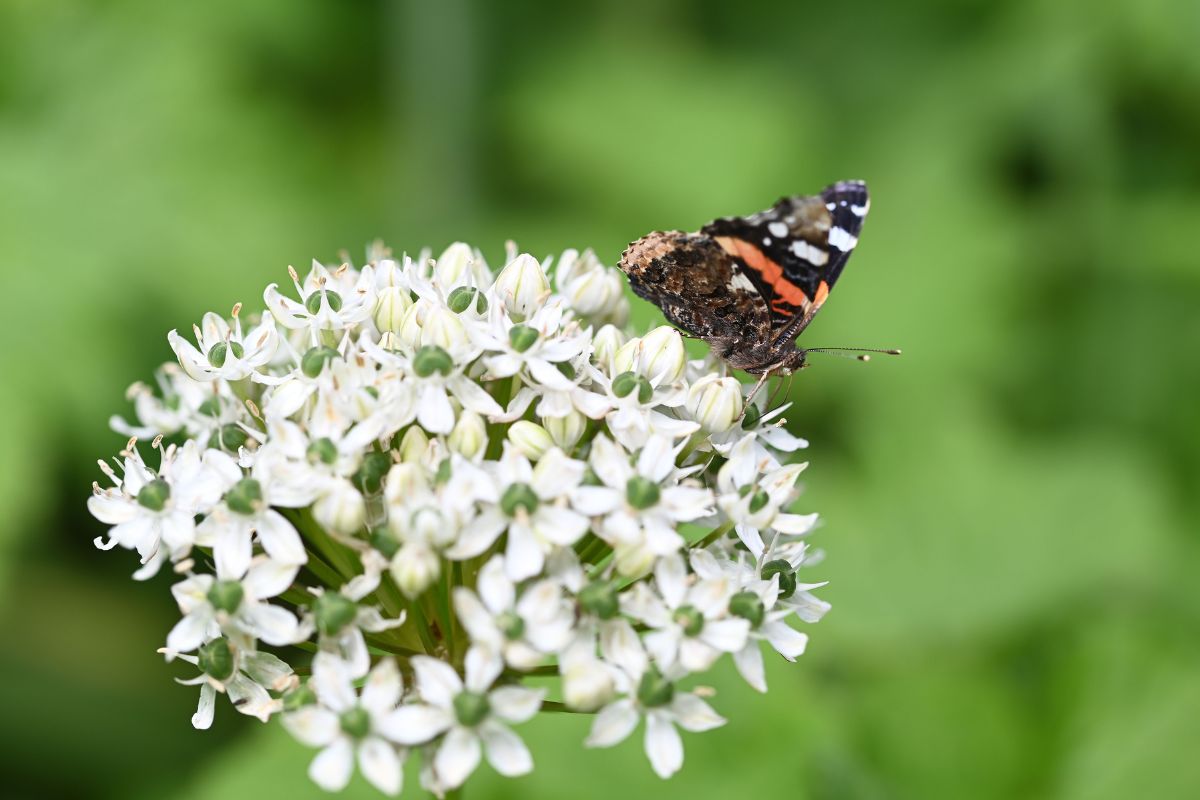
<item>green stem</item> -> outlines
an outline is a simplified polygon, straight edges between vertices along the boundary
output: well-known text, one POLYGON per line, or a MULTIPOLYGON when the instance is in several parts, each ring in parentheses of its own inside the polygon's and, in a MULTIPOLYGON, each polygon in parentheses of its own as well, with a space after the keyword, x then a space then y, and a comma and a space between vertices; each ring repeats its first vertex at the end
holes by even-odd
POLYGON ((554 713, 589 714, 596 713, 589 711, 583 711, 572 709, 560 702, 550 701, 543 701, 540 711, 554 713))
POLYGON ((427 654, 434 655, 436 651, 436 645, 432 637, 427 620, 420 602, 416 601, 409 604, 409 611, 413 622, 427 654))
POLYGON ((731 521, 721 525, 714 529, 701 540, 691 546, 694 549, 702 549, 726 534, 735 527, 735 523, 731 521))

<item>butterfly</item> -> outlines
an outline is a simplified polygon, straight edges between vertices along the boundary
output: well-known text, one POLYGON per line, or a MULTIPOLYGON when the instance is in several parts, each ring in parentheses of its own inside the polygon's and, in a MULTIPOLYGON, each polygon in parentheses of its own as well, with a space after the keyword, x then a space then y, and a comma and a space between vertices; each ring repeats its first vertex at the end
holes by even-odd
POLYGON ((843 181, 829 186, 817 195, 784 197, 768 209, 748 216, 718 218, 692 234, 676 231, 651 233, 630 244, 618 262, 636 294, 660 307, 666 319, 689 335, 706 340, 713 352, 733 368, 761 376, 759 386, 770 374, 793 372, 806 366, 808 353, 828 348, 796 348, 795 342, 825 302, 856 245, 871 202, 864 181, 843 181))

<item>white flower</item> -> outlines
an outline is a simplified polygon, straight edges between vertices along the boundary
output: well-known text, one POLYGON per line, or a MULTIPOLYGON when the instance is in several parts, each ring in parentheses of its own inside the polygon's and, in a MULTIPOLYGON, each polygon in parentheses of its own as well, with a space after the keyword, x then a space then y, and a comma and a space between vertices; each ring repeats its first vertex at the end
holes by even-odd
POLYGON ((546 558, 555 548, 573 545, 587 530, 588 518, 567 506, 567 496, 581 483, 585 468, 583 463, 569 458, 557 448, 549 449, 535 467, 514 448, 508 447, 496 470, 500 503, 485 510, 474 524, 464 529, 458 543, 447 550, 447 556, 459 560, 474 557, 486 551, 506 527, 508 531, 506 554, 506 573, 511 580, 517 581, 532 577, 542 570, 546 558))
POLYGON ((797 497, 796 482, 808 463, 798 463, 770 469, 772 459, 760 458, 756 444, 757 434, 749 432, 729 452, 729 458, 718 474, 718 504, 726 516, 735 523, 738 536, 756 559, 761 559, 767 549, 760 531, 770 529, 792 536, 805 535, 817 522, 817 514, 803 515, 785 513, 780 509, 797 497), (768 474, 761 473, 769 468, 768 474))
POLYGON ((719 577, 690 581, 683 559, 675 555, 659 560, 654 571, 656 592, 644 582, 635 584, 633 592, 622 597, 622 610, 655 630, 644 637, 645 647, 663 672, 669 672, 678 665, 689 674, 708 670, 722 652, 735 653, 744 647, 750 627, 746 619, 726 616, 734 587, 728 579, 719 577))
POLYGON ((555 653, 569 641, 575 610, 565 602, 560 587, 552 580, 538 580, 520 591, 506 575, 504 557, 498 555, 489 560, 480 571, 477 580, 478 594, 464 587, 455 588, 453 600, 455 611, 475 644, 484 645, 488 651, 503 657, 504 661, 515 669, 528 670, 543 662, 548 655, 555 653))
POLYGON ((529 773, 534 763, 523 742, 507 725, 531 719, 540 708, 544 690, 516 686, 491 687, 500 671, 501 661, 479 648, 471 648, 466 657, 465 682, 443 661, 418 655, 412 659, 420 702, 402 706, 384 720, 382 730, 386 736, 402 744, 417 745, 440 737, 433 761, 433 769, 438 784, 445 789, 454 789, 461 785, 477 766, 483 752, 494 769, 502 775, 513 776, 529 773))
POLYGON ((630 465, 628 456, 620 446, 603 436, 598 436, 593 443, 590 461, 593 470, 602 482, 602 486, 580 486, 572 495, 573 505, 579 512, 602 518, 596 531, 618 550, 640 551, 658 556, 674 553, 685 543, 677 529, 679 523, 697 519, 711 512, 712 495, 708 489, 679 484, 674 459, 682 447, 661 436, 651 437, 638 455, 636 464, 630 465))
POLYGON ((607 705, 597 714, 585 744, 589 747, 610 747, 624 740, 633 732, 642 716, 646 718, 644 748, 654 770, 661 778, 668 778, 681 768, 683 761, 683 747, 676 725, 694 733, 709 730, 724 725, 725 720, 697 695, 677 689, 672 681, 653 668, 624 672, 624 690, 628 695, 607 705))
POLYGON ((375 307, 373 271, 369 266, 356 275, 346 264, 331 272, 314 259, 311 271, 302 283, 294 269, 288 268, 300 302, 280 294, 276 283, 268 286, 264 293, 264 301, 268 309, 283 326, 292 329, 310 331, 312 343, 318 343, 321 331, 341 331, 370 317, 375 307))
POLYGON ((201 325, 193 328, 199 349, 184 339, 173 329, 168 335, 168 339, 187 375, 197 381, 212 381, 218 379, 233 381, 244 379, 271 360, 278 345, 278 338, 273 318, 266 315, 259 325, 243 335, 239 314, 239 305, 233 309, 234 326, 232 330, 226 320, 211 312, 204 315, 201 325))
POLYGON ((217 693, 226 693, 237 711, 265 722, 282 708, 282 701, 271 697, 270 691, 283 692, 296 686, 298 682, 290 666, 272 654, 245 649, 222 637, 211 642, 202 649, 199 656, 180 654, 165 648, 158 650, 170 660, 178 659, 200 667, 204 673, 196 678, 177 681, 184 685, 201 685, 201 690, 197 710, 191 720, 193 727, 199 730, 209 729, 213 720, 217 693))
POLYGON ((204 574, 194 575, 172 586, 172 592, 184 617, 176 624, 167 637, 167 649, 176 652, 189 652, 221 634, 222 629, 240 632, 274 646, 290 645, 298 641, 299 622, 290 611, 265 601, 284 592, 291 584, 299 569, 298 565, 291 565, 260 558, 254 562, 244 577, 223 575, 219 569, 216 577, 204 574))
POLYGON ((625 344, 616 355, 615 366, 619 372, 633 371, 657 383, 673 384, 683 376, 687 361, 685 347, 679 331, 672 327, 663 325, 654 329, 639 339, 634 339, 625 344))
POLYGON ((237 467, 229 456, 217 450, 202 450, 190 439, 179 449, 173 445, 161 450, 160 469, 155 473, 146 466, 131 440, 123 455, 123 476, 119 476, 102 461, 101 466, 115 486, 103 490, 93 483, 93 494, 88 501, 89 511, 100 521, 113 526, 106 541, 98 538, 94 543, 103 550, 118 546, 137 551, 144 566, 135 575, 136 580, 146 579, 154 575, 168 555, 174 560, 184 558, 190 551, 196 536, 195 516, 208 512, 220 499, 222 493, 230 484, 228 476, 237 474, 237 467))
POLYGON ((309 777, 326 791, 339 791, 347 785, 353 772, 355 759, 364 777, 379 790, 389 795, 398 794, 401 788, 403 751, 398 751, 388 740, 386 720, 394 712, 404 690, 400 675, 392 659, 382 659, 369 675, 360 695, 355 693, 351 676, 344 663, 329 653, 318 653, 313 662, 313 675, 310 686, 316 694, 317 704, 305 706, 284 716, 283 724, 295 738, 308 746, 323 748, 309 766, 309 777))
POLYGON ((590 248, 581 255, 574 250, 566 250, 559 259, 555 274, 556 287, 575 311, 582 316, 596 321, 624 325, 629 315, 629 303, 620 273, 602 266, 590 248))

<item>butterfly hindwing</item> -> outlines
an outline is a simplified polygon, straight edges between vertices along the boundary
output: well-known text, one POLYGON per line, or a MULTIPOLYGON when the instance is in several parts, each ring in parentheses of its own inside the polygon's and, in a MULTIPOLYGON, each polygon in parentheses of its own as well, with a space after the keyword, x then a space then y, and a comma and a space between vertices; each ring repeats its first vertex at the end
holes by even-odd
POLYGON ((701 232, 712 237, 742 264, 769 306, 775 326, 782 329, 798 316, 810 318, 826 299, 855 245, 869 206, 866 184, 855 181, 833 184, 818 195, 785 197, 767 210, 744 217, 732 217, 715 220, 702 228, 701 232))

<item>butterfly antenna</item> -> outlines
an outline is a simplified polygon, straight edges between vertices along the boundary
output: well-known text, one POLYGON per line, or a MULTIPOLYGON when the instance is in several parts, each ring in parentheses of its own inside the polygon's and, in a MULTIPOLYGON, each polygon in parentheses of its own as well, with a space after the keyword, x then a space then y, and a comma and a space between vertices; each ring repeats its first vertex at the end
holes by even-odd
POLYGON ((805 353, 825 353, 846 358, 851 358, 865 362, 870 360, 872 354, 901 355, 902 351, 898 349, 864 348, 834 347, 824 347, 820 348, 806 348, 805 353))

